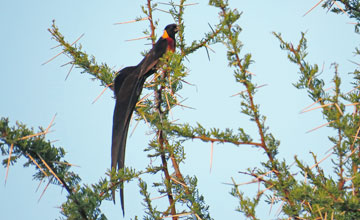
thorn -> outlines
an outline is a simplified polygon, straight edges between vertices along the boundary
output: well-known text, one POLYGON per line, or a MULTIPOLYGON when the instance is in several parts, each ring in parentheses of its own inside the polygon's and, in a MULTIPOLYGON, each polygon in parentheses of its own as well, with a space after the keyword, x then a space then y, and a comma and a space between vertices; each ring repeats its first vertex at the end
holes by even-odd
POLYGON ((303 17, 307 15, 309 13, 320 4, 323 0, 320 0, 318 3, 309 10, 303 15, 303 17))
POLYGON ((352 106, 360 104, 360 103, 353 103, 349 104, 344 105, 346 106, 352 106))
POLYGON ((63 67, 69 64, 73 63, 73 61, 70 61, 66 63, 61 65, 60 67, 63 67))
POLYGON ((279 216, 282 210, 283 204, 284 206, 285 201, 282 201, 282 202, 279 207, 276 213, 278 213, 275 215, 279 216))
POLYGON ((337 103, 335 103, 335 105, 342 116, 343 116, 343 113, 341 109, 337 103))
POLYGON ((304 111, 314 105, 320 101, 321 101, 321 97, 319 100, 306 107, 299 112, 300 113, 304 113, 304 111))
POLYGON ((151 18, 149 17, 144 17, 146 18, 137 19, 129 21, 122 22, 114 23, 114 25, 125 24, 132 23, 145 20, 149 20, 151 18))
POLYGON ((175 179, 174 177, 170 176, 170 180, 171 179, 176 183, 181 185, 185 188, 187 188, 189 187, 185 184, 175 179))
POLYGON ((210 62, 210 57, 209 54, 208 49, 205 44, 205 47, 208 59, 210 62))
POLYGON ((178 4, 172 4, 168 3, 158 2, 158 4, 168 5, 173 6, 180 6, 178 7, 183 6, 191 6, 199 4, 200 3, 193 3, 180 5, 178 4))
POLYGON ((354 61, 350 60, 347 60, 350 62, 359 66, 360 66, 360 64, 354 61))
POLYGON ((75 64, 76 63, 73 63, 68 72, 66 76, 65 81, 66 81, 72 70, 75 64))
POLYGON ((303 113, 307 112, 321 108, 326 107, 330 105, 333 105, 333 103, 328 103, 330 104, 327 104, 315 107, 310 109, 304 110, 301 112, 299 113, 303 113))
POLYGON ((48 133, 49 128, 52 127, 54 121, 56 116, 57 116, 57 114, 56 112, 52 119, 49 125, 46 129, 44 133, 44 136, 47 132, 48 133))
POLYGON ((9 155, 7 165, 6 172, 5 181, 5 185, 6 185, 8 174, 10 163, 11 155, 13 150, 14 144, 12 143, 10 147, 9 155))
POLYGON ((331 86, 331 87, 324 89, 324 91, 327 91, 331 89, 335 88, 335 86, 331 86))
POLYGON ((137 38, 126 40, 124 41, 134 41, 144 39, 151 38, 150 34, 149 36, 145 36, 143 37, 137 38))
POLYGON ((37 154, 40 159, 47 168, 59 182, 60 183, 65 187, 64 183, 63 183, 55 173, 48 165, 42 158, 39 154, 37 154))
POLYGON ((204 219, 200 218, 200 216, 196 213, 194 213, 198 220, 202 220, 204 219))
POLYGON ((35 192, 37 192, 40 186, 43 181, 44 177, 40 180, 40 181, 38 186, 35 192))
POLYGON ((166 100, 170 115, 171 115, 171 116, 173 120, 173 117, 170 104, 166 93, 165 92, 165 96, 166 100))
POLYGON ((348 94, 355 90, 356 88, 357 90, 360 86, 360 85, 352 89, 348 92, 345 94, 348 94))
POLYGON ((60 44, 56 46, 55 46, 49 49, 51 49, 51 50, 61 46, 61 44, 60 44))
POLYGON ((306 132, 307 133, 309 133, 323 127, 328 125, 336 121, 334 120, 332 121, 331 121, 322 125, 321 125, 306 132))
POLYGON ((70 166, 79 167, 81 166, 73 164, 71 164, 66 162, 54 161, 50 161, 57 164, 62 164, 70 166))
POLYGON ((188 212, 190 213, 183 213, 171 215, 163 216, 162 219, 167 218, 179 219, 177 217, 185 216, 194 214, 192 213, 188 212))
POLYGON ((156 10, 166 13, 171 14, 169 11, 167 11, 157 8, 153 9, 156 10))
POLYGON ((213 33, 214 35, 215 33, 215 32, 211 25, 210 24, 209 22, 208 25, 212 31, 213 33))
POLYGON ((26 154, 32 161, 39 169, 47 178, 48 176, 47 174, 41 167, 34 159, 30 154, 26 153, 26 154))
POLYGON ((273 205, 275 200, 275 196, 273 195, 271 200, 270 211, 269 209, 269 214, 271 214, 272 208, 273 205))
POLYGON ((162 196, 151 198, 150 197, 151 202, 152 200, 156 200, 167 196, 168 195, 162 195, 162 196))
POLYGON ((147 94, 139 100, 136 104, 136 106, 138 106, 148 97, 153 94, 155 93, 153 92, 147 94))
POLYGON ((102 91, 95 99, 92 103, 93 104, 103 95, 107 88, 108 89, 112 84, 113 86, 113 83, 109 83, 111 84, 106 85, 104 89, 102 91))
POLYGON ((334 146, 330 148, 330 149, 325 152, 325 154, 326 154, 333 150, 337 145, 334 145, 334 146))
POLYGON ((44 189, 38 200, 39 203, 41 199, 49 185, 53 179, 53 176, 49 181, 48 183, 44 189))
POLYGON ((211 142, 211 146, 210 159, 210 172, 211 174, 213 159, 213 142, 211 142))
POLYGON ((345 10, 338 4, 337 3, 335 0, 333 1, 338 8, 340 8, 341 11, 348 16, 350 16, 345 12, 347 11, 343 11, 345 10))
POLYGON ((130 135, 131 138, 132 136, 140 121, 141 120, 138 120, 135 125, 130 135))
POLYGON ((214 53, 215 53, 217 52, 210 47, 210 46, 205 44, 204 46, 214 53))
MULTIPOLYGON (((249 71, 245 70, 245 72, 251 74, 249 75, 253 75, 255 76, 257 75, 249 71)), ((262 86, 266 85, 268 84, 265 84, 262 86)), ((260 88, 259 86, 258 88, 260 88)))
MULTIPOLYGON (((358 128, 353 142, 351 146, 350 147, 351 150, 353 148, 355 143, 358 138, 359 133, 360 129, 360 125, 359 128, 358 128)), ((349 160, 347 159, 360 147, 355 148, 346 158, 345 161, 349 160)))
POLYGON ((312 169, 325 160, 333 154, 333 152, 330 152, 330 153, 318 162, 311 167, 310 166, 310 171, 312 169))
MULTIPOLYGON (((244 90, 240 92, 232 95, 229 97, 233 97, 241 94, 247 91, 248 90, 244 90)), ((257 89, 268 85, 269 84, 265 84, 261 85, 254 88, 257 89)))

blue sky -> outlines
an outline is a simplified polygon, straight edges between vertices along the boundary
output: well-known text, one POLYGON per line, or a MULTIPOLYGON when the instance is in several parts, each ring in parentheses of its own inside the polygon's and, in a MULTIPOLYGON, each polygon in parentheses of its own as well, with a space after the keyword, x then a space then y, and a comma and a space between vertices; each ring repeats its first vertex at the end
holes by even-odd
MULTIPOLYGON (((0 25, 3 31, 0 40, 1 84, 0 91, 2 103, 0 117, 9 117, 11 124, 20 121, 32 127, 47 126, 56 112, 54 131, 46 136, 55 141, 54 145, 64 147, 67 152, 67 160, 80 166, 73 169, 81 175, 84 184, 90 184, 102 177, 110 165, 110 148, 112 117, 114 102, 111 91, 107 91, 96 103, 92 103, 102 90, 98 81, 93 81, 78 69, 72 71, 67 81, 63 80, 71 66, 59 67, 70 60, 64 55, 45 65, 40 65, 61 51, 59 48, 49 49, 57 45, 47 30, 55 19, 61 32, 70 43, 84 33, 84 37, 79 41, 87 53, 95 56, 98 62, 105 62, 115 69, 136 64, 141 60, 141 52, 149 47, 147 40, 131 41, 126 40, 143 36, 142 32, 149 24, 145 21, 130 24, 114 25, 114 23, 132 20, 143 15, 139 4, 145 4, 145 1, 55 1, 14 1, 2 1, 0 9, 0 25)), ((244 45, 242 54, 251 53, 255 62, 250 69, 255 75, 254 82, 268 85, 259 90, 255 98, 267 120, 270 130, 281 143, 279 156, 292 164, 294 155, 313 165, 309 152, 313 151, 323 157, 328 149, 332 147, 327 138, 331 130, 326 127, 310 133, 306 131, 325 123, 319 110, 299 115, 300 110, 312 103, 305 91, 296 90, 292 85, 298 79, 297 67, 289 62, 271 31, 281 32, 285 40, 297 43, 301 31, 306 31, 308 40, 308 61, 325 67, 322 76, 329 88, 333 72, 329 65, 334 62, 338 62, 340 76, 344 78, 343 91, 351 90, 348 73, 356 67, 349 60, 357 61, 353 54, 358 37, 348 16, 329 13, 319 7, 306 16, 302 16, 318 1, 245 1, 230 1, 231 7, 244 12, 239 21, 243 30, 239 37, 244 45)), ((255 127, 240 111, 240 98, 230 96, 244 89, 235 83, 232 70, 227 67, 226 54, 222 44, 211 46, 217 53, 212 53, 210 62, 204 49, 189 56, 189 61, 183 61, 190 71, 186 80, 196 86, 185 85, 180 94, 187 100, 183 103, 196 109, 178 109, 173 111, 174 119, 193 124, 199 122, 207 128, 243 128, 257 139, 255 127)), ((244 218, 234 210, 238 202, 229 195, 230 187, 222 183, 229 183, 232 177, 239 183, 249 181, 249 177, 238 174, 250 167, 260 167, 260 161, 265 159, 261 151, 251 147, 215 144, 213 168, 209 174, 210 145, 195 140, 185 142, 186 162, 180 166, 183 174, 198 176, 200 192, 204 195, 213 218, 218 219, 244 218)), ((58 186, 49 186, 44 196, 38 201, 45 184, 35 193, 38 183, 32 180, 33 168, 22 168, 22 160, 10 169, 6 186, 0 186, 0 205, 2 209, 2 219, 10 220, 25 219, 54 219, 60 217, 59 208, 67 193, 58 186)), ((188 7, 185 12, 185 36, 188 42, 200 38, 209 30, 208 23, 217 24, 217 10, 207 5, 207 0, 196 5, 188 7)), ((152 136, 146 124, 140 124, 128 141, 127 147, 126 164, 137 169, 144 168, 149 161, 143 151, 152 136)), ((138 192, 137 181, 125 185, 126 220, 143 214, 142 199, 138 192)), ((120 204, 114 205, 109 201, 104 201, 102 209, 109 219, 122 219, 120 204)), ((159 20, 158 37, 165 25, 174 22, 168 14, 156 10, 154 17, 159 20)), ((269 206, 263 205, 264 212, 259 215, 263 219, 276 219, 276 208, 269 214, 269 206)), ((250 195, 258 189, 255 185, 241 188, 250 195)), ((327 171, 331 171, 331 163, 329 159, 322 164, 327 171)), ((5 168, 0 170, 0 180, 5 180, 5 168)), ((165 11, 169 6, 159 5, 165 11)), ((161 200, 157 203, 161 206, 166 200, 161 200)))

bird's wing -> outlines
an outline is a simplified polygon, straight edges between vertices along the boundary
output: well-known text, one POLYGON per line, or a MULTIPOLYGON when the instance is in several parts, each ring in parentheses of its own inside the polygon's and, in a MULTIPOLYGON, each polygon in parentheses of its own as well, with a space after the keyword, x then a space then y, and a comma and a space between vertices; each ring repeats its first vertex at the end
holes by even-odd
POLYGON ((138 66, 140 69, 140 75, 143 76, 147 76, 152 75, 148 73, 154 73, 153 72, 149 72, 156 66, 159 61, 159 60, 165 53, 167 49, 168 44, 166 39, 160 38, 154 46, 149 52, 138 65, 138 66))

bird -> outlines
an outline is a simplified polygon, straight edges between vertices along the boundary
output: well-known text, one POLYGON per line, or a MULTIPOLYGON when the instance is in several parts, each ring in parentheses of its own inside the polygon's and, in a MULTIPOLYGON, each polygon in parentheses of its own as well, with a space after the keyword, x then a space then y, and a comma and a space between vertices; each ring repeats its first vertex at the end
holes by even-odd
MULTIPOLYGON (((156 67, 161 57, 169 50, 175 52, 176 42, 175 35, 178 31, 178 26, 175 24, 170 24, 165 27, 163 34, 147 54, 138 65, 126 67, 119 71, 114 81, 114 94, 116 99, 113 117, 112 137, 111 156, 111 168, 117 170, 123 169, 125 165, 125 157, 126 143, 129 125, 131 117, 142 90, 146 78, 156 72, 156 67)), ((120 199, 123 216, 125 215, 124 202, 124 195, 123 182, 120 185, 120 199)), ((113 190, 113 200, 115 204, 115 190, 113 190)))

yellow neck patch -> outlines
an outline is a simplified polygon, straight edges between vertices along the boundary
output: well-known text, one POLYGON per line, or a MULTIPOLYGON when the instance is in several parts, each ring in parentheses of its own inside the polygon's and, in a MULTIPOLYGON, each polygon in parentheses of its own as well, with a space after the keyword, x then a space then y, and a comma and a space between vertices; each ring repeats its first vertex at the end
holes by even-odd
POLYGON ((162 38, 166 39, 170 37, 169 36, 166 30, 164 30, 164 32, 162 36, 162 38))

